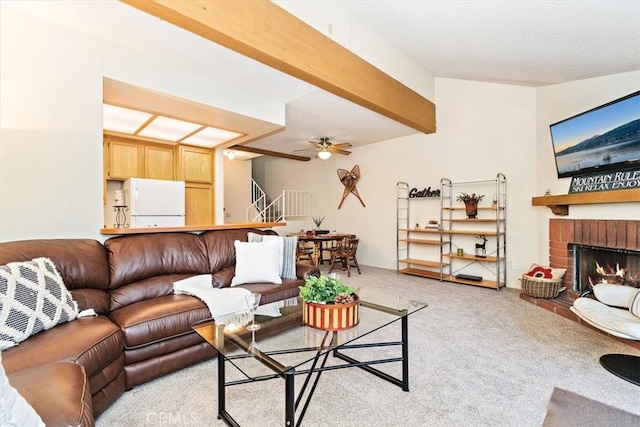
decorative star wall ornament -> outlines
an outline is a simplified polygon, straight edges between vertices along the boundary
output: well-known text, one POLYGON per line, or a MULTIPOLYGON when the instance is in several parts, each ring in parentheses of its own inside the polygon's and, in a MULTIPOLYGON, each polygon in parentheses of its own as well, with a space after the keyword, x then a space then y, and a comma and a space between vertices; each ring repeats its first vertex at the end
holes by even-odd
POLYGON ((340 182, 343 184, 344 188, 342 199, 338 207, 340 209, 344 201, 349 194, 354 194, 365 208, 365 204, 359 194, 356 185, 360 178, 360 170, 358 165, 355 165, 350 171, 343 169, 338 169, 337 172, 340 182))

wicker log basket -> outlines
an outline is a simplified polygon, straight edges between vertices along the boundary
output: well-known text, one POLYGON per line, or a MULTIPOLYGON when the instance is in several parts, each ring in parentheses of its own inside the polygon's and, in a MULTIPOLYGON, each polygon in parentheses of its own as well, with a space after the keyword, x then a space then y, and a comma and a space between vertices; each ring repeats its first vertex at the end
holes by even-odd
POLYGON ((522 287, 522 292, 527 295, 536 298, 550 299, 558 297, 559 294, 567 288, 562 286, 562 277, 555 279, 542 278, 529 276, 523 273, 520 279, 522 287))

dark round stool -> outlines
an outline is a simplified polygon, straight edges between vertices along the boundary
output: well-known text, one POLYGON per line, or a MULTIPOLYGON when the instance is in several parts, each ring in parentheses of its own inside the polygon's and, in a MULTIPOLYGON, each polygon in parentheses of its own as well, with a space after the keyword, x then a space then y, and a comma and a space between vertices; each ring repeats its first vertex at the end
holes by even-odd
POLYGON ((640 386, 640 357, 626 354, 607 354, 600 357, 600 364, 609 372, 627 381, 640 386))

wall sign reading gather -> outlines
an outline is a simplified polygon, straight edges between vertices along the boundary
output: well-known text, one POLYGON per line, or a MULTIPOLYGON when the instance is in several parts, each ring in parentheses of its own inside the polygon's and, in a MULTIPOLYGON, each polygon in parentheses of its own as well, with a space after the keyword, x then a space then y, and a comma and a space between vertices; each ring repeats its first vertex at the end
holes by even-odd
POLYGON ((418 190, 418 189, 414 187, 409 192, 409 198, 437 198, 441 196, 441 192, 440 189, 438 189, 432 190, 431 187, 425 188, 421 190, 418 190))

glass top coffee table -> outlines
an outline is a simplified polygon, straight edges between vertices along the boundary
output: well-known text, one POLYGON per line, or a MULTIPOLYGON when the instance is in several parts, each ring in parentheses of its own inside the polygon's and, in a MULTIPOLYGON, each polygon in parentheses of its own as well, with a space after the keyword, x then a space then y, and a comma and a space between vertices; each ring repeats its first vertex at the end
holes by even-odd
POLYGON ((226 391, 227 387, 275 379, 285 380, 285 426, 297 426, 301 424, 322 373, 328 371, 357 367, 399 387, 404 391, 409 391, 409 330, 408 317, 428 307, 426 303, 399 297, 371 296, 376 303, 367 301, 367 292, 360 292, 359 324, 351 329, 336 332, 313 329, 302 323, 302 303, 281 309, 283 317, 256 317, 256 323, 262 326, 256 331, 247 331, 245 327, 237 328, 216 324, 212 319, 193 324, 193 329, 218 351, 218 417, 231 426, 241 425, 227 412, 226 391), (240 372, 239 379, 227 380, 227 367, 234 367, 240 372), (239 362, 258 364, 264 369, 256 372, 240 366, 239 362), (391 364, 399 364, 394 372, 385 371, 380 367, 391 364), (302 376, 303 381, 296 396, 295 376, 302 376), (360 361, 360 356, 367 358, 360 361), (331 363, 327 363, 331 355, 331 363))

